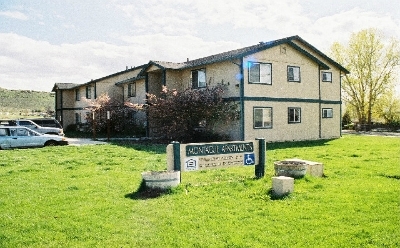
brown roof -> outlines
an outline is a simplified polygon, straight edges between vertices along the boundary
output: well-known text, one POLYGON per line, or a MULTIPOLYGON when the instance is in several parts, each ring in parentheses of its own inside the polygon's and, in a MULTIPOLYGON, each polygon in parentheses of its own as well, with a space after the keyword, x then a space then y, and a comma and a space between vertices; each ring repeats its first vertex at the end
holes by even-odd
POLYGON ((258 44, 238 49, 209 56, 181 63, 177 63, 158 61, 150 61, 148 65, 155 65, 161 68, 166 69, 183 69, 195 67, 224 61, 229 60, 241 58, 248 55, 264 50, 268 49, 275 46, 280 45, 285 43, 291 46, 315 62, 319 65, 324 69, 329 69, 329 66, 317 58, 294 43, 293 40, 299 41, 319 55, 328 61, 336 66, 345 73, 349 73, 349 71, 336 62, 331 59, 313 46, 305 41, 301 37, 297 36, 293 36, 281 39, 267 42, 259 42, 258 44))
POLYGON ((80 84, 70 83, 55 83, 55 85, 53 87, 52 92, 55 92, 57 90, 62 90, 71 89, 79 85, 80 84))

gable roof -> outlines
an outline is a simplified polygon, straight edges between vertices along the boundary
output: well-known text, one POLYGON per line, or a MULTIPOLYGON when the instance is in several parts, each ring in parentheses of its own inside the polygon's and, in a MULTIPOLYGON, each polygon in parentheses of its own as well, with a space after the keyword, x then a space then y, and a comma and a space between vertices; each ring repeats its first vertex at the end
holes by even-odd
MULTIPOLYGON (((68 83, 56 83, 53 88, 52 91, 56 91, 58 89, 62 90, 65 89, 72 89, 77 88, 104 80, 105 79, 113 77, 124 73, 133 71, 142 68, 148 65, 146 64, 138 66, 125 69, 127 70, 122 71, 112 74, 93 80, 90 81, 82 84, 68 83)), ((138 74, 138 79, 140 76, 141 70, 138 74)))
POLYGON ((313 52, 339 69, 346 74, 350 73, 348 70, 297 35, 267 42, 261 42, 255 45, 250 46, 217 54, 184 62, 179 63, 151 60, 146 64, 122 71, 82 84, 56 83, 54 86, 52 91, 59 89, 71 89, 97 82, 132 70, 141 69, 137 76, 115 83, 118 85, 144 78, 144 72, 153 65, 161 69, 180 70, 192 68, 229 60, 239 59, 252 54, 277 46, 283 44, 287 44, 319 65, 321 69, 330 69, 330 67, 320 59, 310 53, 295 43, 294 41, 298 41, 313 52))
POLYGON ((72 89, 80 84, 70 83, 55 83, 55 85, 53 87, 52 92, 55 92, 57 90, 63 90, 72 89))
POLYGON ((287 44, 289 45, 319 65, 323 69, 329 69, 329 66, 319 59, 310 53, 294 43, 293 40, 297 40, 304 44, 307 47, 323 58, 330 63, 334 65, 344 72, 349 74, 349 71, 314 47, 298 36, 293 36, 281 39, 267 42, 261 42, 258 44, 238 49, 209 56, 181 63, 177 63, 158 61, 150 61, 147 67, 143 69, 143 71, 151 65, 155 65, 162 69, 169 69, 178 70, 191 68, 228 60, 238 59, 282 44, 287 44))

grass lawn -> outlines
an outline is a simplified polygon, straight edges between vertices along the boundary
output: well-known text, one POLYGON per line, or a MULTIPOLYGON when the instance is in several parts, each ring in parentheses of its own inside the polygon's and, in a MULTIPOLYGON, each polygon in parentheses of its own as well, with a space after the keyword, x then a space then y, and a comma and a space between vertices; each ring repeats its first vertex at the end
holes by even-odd
POLYGON ((159 145, 148 146, 115 144, 75 147, 51 147, 35 149, 0 151, 0 247, 400 247, 400 138, 346 135, 339 140, 267 144, 267 161, 266 176, 258 180, 254 179, 254 167, 237 167, 226 169, 182 173, 182 185, 165 194, 152 198, 143 197, 139 191, 142 171, 166 168, 165 146, 159 145), (295 157, 324 163, 325 178, 307 177, 295 180, 295 192, 283 199, 273 200, 268 193, 272 185, 273 161, 295 157))

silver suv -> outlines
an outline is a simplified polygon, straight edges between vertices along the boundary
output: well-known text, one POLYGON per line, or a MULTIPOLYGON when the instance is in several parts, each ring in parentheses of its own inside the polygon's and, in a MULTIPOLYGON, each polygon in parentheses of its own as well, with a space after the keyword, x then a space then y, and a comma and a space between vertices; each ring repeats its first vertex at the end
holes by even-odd
POLYGON ((15 123, 20 126, 24 126, 29 128, 39 133, 44 134, 51 134, 55 135, 64 136, 64 133, 62 128, 52 127, 43 127, 38 125, 32 121, 30 120, 22 119, 18 119, 20 120, 15 120, 15 123))
POLYGON ((0 126, 0 150, 3 149, 21 148, 36 147, 50 146, 61 145, 67 145, 68 143, 65 137, 60 137, 60 136, 40 134, 28 128, 20 126, 7 126, 3 125, 5 126, 0 126))

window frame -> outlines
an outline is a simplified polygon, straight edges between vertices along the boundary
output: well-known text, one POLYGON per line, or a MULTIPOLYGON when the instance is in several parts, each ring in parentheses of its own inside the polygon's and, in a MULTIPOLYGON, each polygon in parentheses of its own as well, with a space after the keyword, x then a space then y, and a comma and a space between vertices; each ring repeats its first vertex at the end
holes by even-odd
POLYGON ((266 107, 257 106, 253 107, 253 129, 272 129, 273 127, 273 108, 271 107, 266 107), (262 119, 261 121, 262 125, 260 126, 256 126, 256 110, 263 110, 262 113, 262 119), (269 110, 269 114, 270 124, 269 126, 265 126, 264 123, 265 123, 264 118, 264 110, 269 110))
POLYGON ((333 118, 333 108, 322 108, 322 112, 321 114, 322 118, 333 118), (328 114, 330 111, 330 115, 328 114))
POLYGON ((82 123, 81 114, 76 112, 75 115, 75 124, 79 124, 82 123))
POLYGON ((301 108, 299 107, 288 107, 288 124, 296 124, 301 123, 301 108), (291 110, 295 110, 293 111, 294 115, 292 117, 291 115, 291 110), (298 111, 298 120, 296 120, 296 114, 298 111), (290 118, 294 117, 293 118, 293 119, 290 118))
POLYGON ((272 85, 272 63, 259 62, 249 61, 248 64, 248 83, 251 84, 257 84, 272 85), (254 76, 252 76, 252 67, 253 69, 255 65, 259 65, 258 70, 258 81, 252 81, 254 76), (261 67, 264 65, 266 66, 268 65, 270 71, 265 74, 268 76, 262 77, 261 73, 262 71, 261 67), (267 81, 263 82, 262 81, 263 77, 267 81))
POLYGON ((191 73, 191 84, 193 89, 195 89, 206 88, 207 84, 206 69, 204 68, 199 68, 201 69, 192 70, 191 73), (202 72, 204 75, 204 82, 203 81, 201 82, 199 80, 199 72, 202 72), (195 77, 194 75, 195 71, 197 73, 195 77), (202 84, 200 87, 200 83, 203 83, 204 83, 204 85, 202 84), (196 81, 195 79, 196 77, 196 81))
POLYGON ((324 72, 323 70, 321 77, 322 82, 332 82, 332 72, 324 72), (327 80, 326 78, 324 81, 324 75, 330 75, 327 80))
POLYGON ((288 65, 287 68, 287 81, 289 82, 293 82, 300 83, 301 81, 301 71, 300 66, 294 66, 288 65), (293 69, 293 78, 292 80, 289 76, 289 73, 290 69, 293 69), (298 71, 298 80, 296 80, 295 71, 296 68, 298 71))
POLYGON ((128 97, 136 97, 136 82, 132 82, 128 84, 128 97))
POLYGON ((80 92, 79 88, 77 89, 75 89, 75 101, 80 101, 81 95, 80 97, 80 92))
POLYGON ((91 90, 91 86, 86 86, 86 99, 91 99, 92 96, 90 95, 92 95, 91 90))

